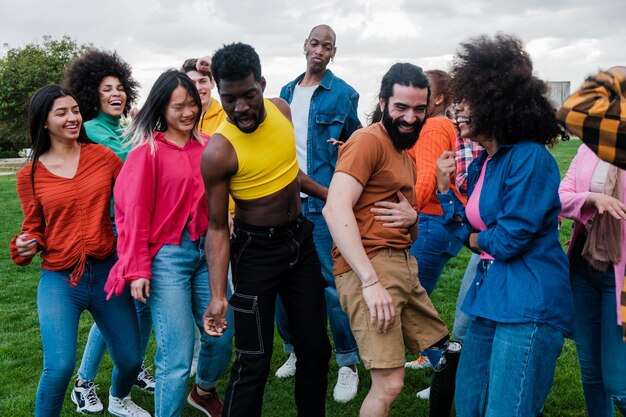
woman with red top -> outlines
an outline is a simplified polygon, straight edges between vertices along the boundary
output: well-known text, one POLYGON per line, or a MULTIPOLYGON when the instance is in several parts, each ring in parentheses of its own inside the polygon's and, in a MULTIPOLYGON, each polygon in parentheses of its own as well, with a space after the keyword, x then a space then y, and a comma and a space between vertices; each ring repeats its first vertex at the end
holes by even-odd
POLYGON ((22 232, 11 240, 11 257, 17 265, 28 265, 37 252, 42 251, 42 271, 37 294, 37 302, 44 357, 43 370, 37 393, 34 414, 38 416, 58 416, 61 412, 64 396, 75 367, 78 323, 82 310, 89 310, 105 337, 114 363, 108 410, 111 415, 149 417, 149 413, 135 405, 130 399, 130 391, 141 365, 137 321, 130 292, 125 290, 114 300, 107 302, 103 288, 111 267, 116 260, 115 243, 109 213, 109 202, 113 185, 122 165, 121 160, 113 152, 99 144, 95 144, 86 136, 77 102, 69 91, 57 85, 49 85, 37 91, 31 99, 28 112, 33 153, 31 161, 17 173, 17 189, 24 214, 22 232))
POLYGON ((201 100, 192 80, 179 70, 168 70, 157 79, 144 105, 129 127, 129 140, 134 146, 122 169, 115 188, 115 216, 118 233, 118 248, 119 260, 111 271, 106 289, 109 295, 121 293, 128 282, 134 298, 150 306, 157 345, 155 364, 157 369, 155 393, 155 414, 162 417, 181 416, 193 353, 195 326, 202 332, 202 341, 195 384, 188 398, 190 404, 209 415, 220 415, 222 407, 214 387, 229 365, 232 347, 232 325, 227 330, 226 337, 210 338, 203 330, 202 316, 210 300, 207 266, 204 253, 204 238, 208 228, 208 210, 200 168, 200 160, 208 138, 198 133, 197 126, 201 113, 201 100))

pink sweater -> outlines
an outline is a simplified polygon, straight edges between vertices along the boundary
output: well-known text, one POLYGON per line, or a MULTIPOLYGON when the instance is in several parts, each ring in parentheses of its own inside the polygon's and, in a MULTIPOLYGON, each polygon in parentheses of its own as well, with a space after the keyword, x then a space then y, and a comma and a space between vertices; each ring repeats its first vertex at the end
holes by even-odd
MULTIPOLYGON (((599 160, 597 156, 584 144, 579 147, 577 154, 572 161, 565 177, 562 181, 559 188, 559 194, 562 205, 561 215, 574 221, 572 233, 570 242, 574 242, 580 233, 585 230, 585 225, 598 210, 594 207, 583 208, 583 206, 590 193, 590 183, 599 160)), ((624 269, 626 265, 626 225, 622 222, 622 243, 621 263, 614 265, 616 292, 617 324, 622 322, 620 307, 620 297, 624 279, 624 269)), ((626 183, 624 183, 624 198, 622 202, 626 203, 626 183)), ((572 244, 567 254, 570 255, 572 244)))
POLYGON ((200 167, 201 157, 209 138, 204 136, 204 144, 192 139, 182 148, 166 140, 163 133, 155 131, 156 152, 152 154, 150 145, 142 145, 131 151, 117 179, 114 190, 115 208, 115 221, 118 234, 117 250, 119 259, 110 272, 105 289, 109 298, 114 292, 119 295, 127 282, 140 278, 152 278, 151 261, 164 244, 180 244, 182 233, 186 227, 189 231, 191 240, 194 241, 205 235, 208 228, 208 209, 200 167))

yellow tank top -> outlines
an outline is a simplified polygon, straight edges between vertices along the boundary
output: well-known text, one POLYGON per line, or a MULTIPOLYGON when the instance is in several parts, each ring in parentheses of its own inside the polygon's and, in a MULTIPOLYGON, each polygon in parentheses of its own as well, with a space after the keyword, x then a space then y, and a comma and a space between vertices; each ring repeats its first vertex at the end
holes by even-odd
POLYGON ((270 100, 264 99, 265 110, 267 114, 265 119, 253 133, 244 133, 228 120, 220 125, 215 132, 225 137, 232 145, 236 153, 238 161, 238 170, 230 179, 230 193, 237 200, 249 200, 261 198, 283 189, 297 177, 299 170, 295 145, 295 136, 292 124, 270 100))

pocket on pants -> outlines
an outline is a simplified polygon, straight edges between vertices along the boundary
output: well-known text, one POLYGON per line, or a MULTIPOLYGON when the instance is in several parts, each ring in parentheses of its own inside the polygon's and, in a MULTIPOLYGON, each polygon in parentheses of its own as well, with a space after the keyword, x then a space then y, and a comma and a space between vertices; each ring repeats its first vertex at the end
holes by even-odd
POLYGON ((230 299, 229 304, 233 310, 236 325, 235 340, 236 350, 242 353, 259 354, 264 352, 263 342, 262 338, 258 305, 258 297, 244 294, 234 293, 230 299))

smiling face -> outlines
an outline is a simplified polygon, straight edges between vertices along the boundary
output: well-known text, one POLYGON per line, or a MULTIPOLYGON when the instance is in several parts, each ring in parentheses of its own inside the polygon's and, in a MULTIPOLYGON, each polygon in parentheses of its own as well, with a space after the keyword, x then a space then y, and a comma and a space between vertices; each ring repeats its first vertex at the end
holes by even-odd
POLYGON ((393 87, 393 93, 387 101, 379 97, 379 103, 383 112, 382 122, 393 142, 396 147, 400 149, 409 149, 414 145, 418 138, 425 118, 429 95, 428 88, 421 88, 396 84, 393 87))
POLYGON ((264 119, 266 115, 263 99, 263 93, 266 83, 262 76, 260 80, 256 80, 252 71, 247 77, 241 80, 235 81, 219 80, 219 92, 223 108, 229 117, 232 123, 236 125, 238 129, 245 133, 251 133, 255 131, 264 119))
POLYGON ((191 134, 196 122, 196 116, 200 110, 196 104, 192 96, 183 86, 179 85, 172 93, 165 110, 165 119, 167 126, 165 134, 177 132, 183 134, 187 137, 191 134))
POLYGON ((319 73, 325 71, 328 64, 332 58, 334 58, 336 51, 334 34, 327 28, 323 26, 319 26, 314 29, 304 43, 304 51, 307 62, 307 71, 311 73, 319 73))
POLYGON ((197 89, 201 100, 203 111, 206 111, 210 105, 211 101, 211 96, 212 82, 208 75, 203 74, 197 71, 189 71, 185 73, 189 76, 189 78, 195 83, 196 89, 197 89))
POLYGON ((51 141, 57 141, 61 142, 76 141, 79 137, 82 119, 77 102, 73 97, 68 96, 60 97, 55 100, 46 120, 44 126, 48 131, 51 141))
POLYGON ((99 110, 110 116, 118 118, 122 116, 126 104, 127 96, 124 87, 117 77, 111 76, 107 76, 102 79, 98 88, 99 96, 99 110))
POLYGON ((455 106, 455 121, 461 137, 466 138, 472 138, 474 135, 471 128, 471 109, 469 104, 464 100, 455 106))

